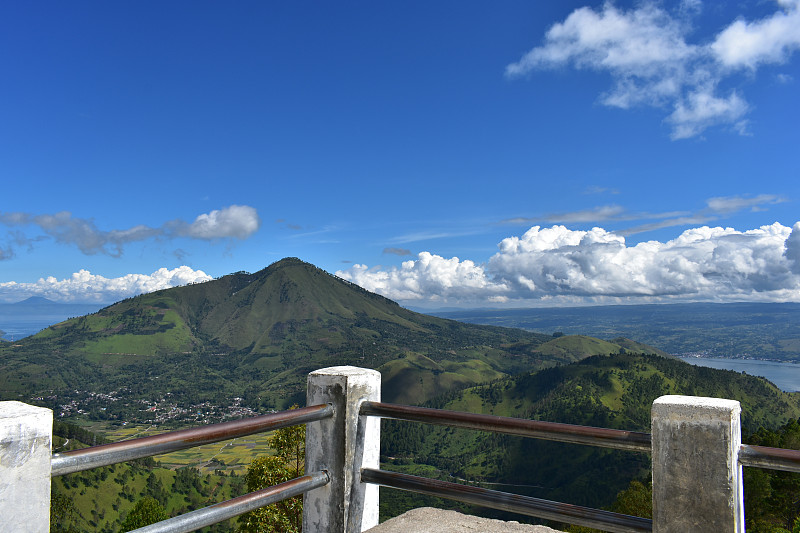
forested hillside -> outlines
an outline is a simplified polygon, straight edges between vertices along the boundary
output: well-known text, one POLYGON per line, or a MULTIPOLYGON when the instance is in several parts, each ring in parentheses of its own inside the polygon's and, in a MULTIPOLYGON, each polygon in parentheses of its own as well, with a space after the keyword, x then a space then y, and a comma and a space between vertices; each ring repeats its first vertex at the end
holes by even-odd
MULTIPOLYGON (((800 416, 800 396, 783 392, 762 378, 690 365, 661 355, 617 354, 591 357, 576 363, 494 381, 447 394, 428 403, 438 408, 567 423, 649 432, 650 405, 655 398, 665 394, 683 394, 737 399, 742 403, 742 421, 746 433, 758 431, 759 427, 774 428, 800 416)), ((466 479, 482 482, 491 487, 553 500, 597 507, 609 506, 617 493, 625 488, 631 479, 649 479, 649 455, 460 430, 406 422, 384 421, 382 453, 390 468, 453 480, 466 479)), ((394 514, 408 497, 386 490, 385 512, 394 514)))

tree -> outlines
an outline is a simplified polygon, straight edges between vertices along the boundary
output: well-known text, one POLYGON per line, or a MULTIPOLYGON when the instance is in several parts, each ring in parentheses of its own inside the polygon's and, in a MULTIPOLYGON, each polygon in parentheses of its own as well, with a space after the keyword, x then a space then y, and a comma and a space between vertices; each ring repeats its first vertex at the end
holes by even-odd
MULTIPOLYGON (((248 492, 253 492, 276 485, 303 475, 305 464, 305 424, 277 430, 267 443, 275 450, 275 455, 260 457, 252 461, 245 477, 248 492)), ((240 531, 251 533, 277 532, 300 533, 302 526, 302 496, 297 496, 245 514, 239 518, 240 531)), ((292 409, 298 408, 295 404, 292 409)))
MULTIPOLYGON (((633 479, 625 490, 619 492, 611 508, 613 512, 645 518, 652 518, 652 487, 650 483, 646 484, 633 479)), ((582 526, 568 525, 565 530, 571 533, 602 533, 598 530, 582 526)))
POLYGON ((158 501, 151 497, 147 496, 138 501, 122 523, 120 531, 125 532, 130 531, 164 520, 168 518, 167 513, 158 501))
POLYGON ((650 483, 646 485, 640 481, 634 480, 630 482, 628 488, 618 493, 615 501, 612 507, 612 511, 619 513, 646 518, 652 518, 652 487, 650 483))
POLYGON ((66 495, 60 493, 53 490, 51 494, 50 523, 52 532, 63 533, 76 533, 82 529, 77 524, 81 519, 80 513, 75 506, 73 499, 66 495))

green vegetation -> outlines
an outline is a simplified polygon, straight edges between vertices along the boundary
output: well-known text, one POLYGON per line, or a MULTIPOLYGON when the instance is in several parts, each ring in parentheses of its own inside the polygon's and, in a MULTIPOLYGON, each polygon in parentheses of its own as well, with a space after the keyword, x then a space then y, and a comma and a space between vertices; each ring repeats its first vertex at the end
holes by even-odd
MULTIPOLYGON (((617 353, 610 355, 589 357, 577 363, 506 378, 448 393, 427 404, 439 408, 628 430, 649 431, 650 405, 655 398, 665 394, 684 394, 738 399, 743 407, 743 426, 752 432, 761 427, 776 427, 800 415, 800 396, 784 393, 762 378, 689 365, 678 360, 654 355, 617 353)), ((615 495, 626 488, 631 480, 649 479, 649 457, 643 454, 610 450, 404 422, 383 420, 382 459, 388 469, 409 472, 425 472, 432 477, 454 481, 467 480, 492 488, 592 507, 610 507, 615 495)), ((420 505, 420 501, 406 497, 400 501, 389 491, 382 493, 382 514, 389 516, 420 505)), ((497 515, 476 509, 480 514, 497 515)))
POLYGON ((160 503, 154 497, 146 496, 138 501, 121 525, 120 531, 126 532, 159 522, 168 518, 166 512, 160 503))
MULTIPOLYGON (((260 457, 252 462, 245 477, 247 484, 247 492, 254 492, 302 476, 305 470, 305 426, 294 426, 277 430, 270 440, 270 445, 275 451, 275 455, 260 457)), ((299 533, 302 528, 303 499, 301 495, 244 514, 239 519, 240 531, 250 533, 299 533)))
MULTIPOLYGON (((745 496, 745 515, 747 522, 747 531, 758 533, 793 533, 800 530, 800 475, 790 473, 754 468, 744 468, 745 496)), ((800 450, 800 420, 792 420, 775 431, 761 427, 745 441, 751 444, 800 450)))
MULTIPOLYGON (((215 474, 203 474, 196 468, 186 467, 175 470, 164 467, 152 459, 108 466, 53 478, 51 500, 51 532, 81 532, 86 531, 109 532, 123 531, 144 525, 145 521, 181 514, 244 493, 244 479, 218 470, 215 474)), ((56 426, 56 447, 69 449, 84 446, 78 439, 99 443, 104 440, 83 429, 60 424, 56 426), (73 435, 66 439, 58 433, 73 435)), ((230 524, 226 522, 205 530, 211 532, 230 531, 230 524)))

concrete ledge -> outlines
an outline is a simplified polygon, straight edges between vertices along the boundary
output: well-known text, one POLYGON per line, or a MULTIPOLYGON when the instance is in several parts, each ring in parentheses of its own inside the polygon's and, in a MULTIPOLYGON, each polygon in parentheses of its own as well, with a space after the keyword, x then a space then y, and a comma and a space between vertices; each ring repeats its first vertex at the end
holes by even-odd
POLYGON ((558 533, 558 531, 545 526, 523 524, 513 521, 508 522, 462 514, 455 511, 426 507, 412 510, 384 522, 373 528, 368 530, 369 533, 460 533, 464 532, 507 533, 558 533))
POLYGON ((47 532, 49 528, 50 495, 51 491, 50 465, 53 416, 50 409, 28 405, 17 401, 0 402, 0 532, 47 532))

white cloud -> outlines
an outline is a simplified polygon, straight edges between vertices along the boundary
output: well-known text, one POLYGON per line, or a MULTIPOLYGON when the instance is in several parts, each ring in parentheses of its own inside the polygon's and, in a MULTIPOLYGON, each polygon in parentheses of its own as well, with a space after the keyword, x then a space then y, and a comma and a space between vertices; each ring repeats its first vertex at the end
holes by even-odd
POLYGON ((746 133, 747 123, 740 120, 748 110, 748 104, 734 92, 726 98, 715 97, 713 87, 704 87, 694 91, 692 91, 683 98, 676 101, 673 113, 665 120, 673 125, 673 130, 671 135, 672 139, 684 139, 696 136, 711 126, 719 124, 732 124, 742 134, 746 133))
POLYGON ((644 77, 660 77, 663 68, 671 66, 695 53, 693 48, 685 43, 681 26, 665 12, 652 4, 645 4, 641 8, 627 12, 621 11, 607 2, 599 13, 585 6, 576 10, 562 23, 554 24, 546 33, 544 46, 535 48, 529 52, 518 62, 507 66, 506 73, 511 76, 525 74, 537 68, 557 66, 572 62, 578 67, 612 71, 621 74, 633 74, 644 77))
POLYGON ((559 223, 594 222, 609 220, 623 220, 636 217, 628 213, 620 205, 607 205, 584 210, 560 213, 550 213, 537 218, 532 218, 520 217, 503 220, 502 223, 522 224, 543 221, 559 223))
POLYGON ((754 69, 760 64, 785 62, 790 53, 800 47, 800 2, 792 0, 780 2, 785 9, 759 21, 753 22, 737 20, 722 31, 711 45, 711 49, 721 63, 730 68, 745 68, 754 69))
POLYGON ((800 221, 793 226, 792 231, 789 237, 786 241, 785 250, 785 256, 790 263, 792 272, 796 275, 800 276, 800 221))
MULTIPOLYGON (((127 229, 115 229, 108 231, 99 229, 93 220, 73 217, 71 213, 64 211, 53 214, 7 213, 0 213, 0 224, 13 227, 28 226, 37 226, 45 234, 30 238, 18 231, 12 240, 14 245, 26 244, 31 248, 34 242, 45 239, 52 239, 61 244, 76 246, 83 254, 92 255, 100 253, 116 257, 122 256, 126 244, 158 237, 164 238, 185 237, 204 240, 232 238, 246 239, 259 229, 260 221, 256 209, 248 206, 233 205, 222 209, 199 215, 192 224, 181 220, 170 221, 158 228, 155 228, 140 224, 127 229)), ((14 257, 14 248, 9 243, 0 256, 0 260, 14 257)))
POLYGON ((394 299, 410 301, 424 300, 455 303, 501 301, 557 301, 573 303, 594 302, 688 300, 723 301, 800 301, 800 223, 791 228, 776 223, 744 232, 729 228, 703 226, 687 230, 675 239, 666 242, 650 241, 628 246, 623 236, 598 228, 586 231, 570 230, 563 226, 533 227, 521 236, 508 237, 498 244, 499 251, 484 265, 456 258, 446 259, 423 251, 416 260, 404 262, 401 267, 384 270, 357 265, 336 275, 394 299))
POLYGON ((491 282, 487 277, 482 267, 468 260, 461 261, 456 257, 449 259, 426 252, 418 254, 418 259, 403 262, 400 268, 392 268, 388 270, 370 269, 365 265, 357 264, 346 270, 336 272, 337 276, 357 284, 366 289, 396 300, 446 300, 452 298, 458 300, 481 299, 502 295, 506 289, 503 285, 491 282))
POLYGON ((754 197, 740 196, 714 197, 707 200, 708 207, 713 211, 720 213, 729 213, 738 211, 749 208, 753 211, 760 211, 764 210, 763 205, 781 203, 787 200, 783 197, 775 195, 763 194, 754 197))
POLYGON ((609 72, 614 84, 600 99, 603 104, 624 109, 641 105, 673 108, 665 121, 672 126, 672 139, 695 137, 714 125, 730 125, 740 133, 747 134, 747 121, 743 118, 751 107, 735 90, 725 95, 719 95, 719 85, 737 69, 746 67, 753 71, 761 64, 786 62, 794 50, 800 47, 800 12, 797 0, 782 0, 778 11, 771 16, 756 22, 736 20, 716 35, 711 44, 687 42, 687 38, 694 29, 688 21, 701 10, 698 2, 683 2, 674 15, 653 2, 646 2, 633 9, 622 11, 609 2, 597 10, 585 7, 573 11, 563 22, 555 24, 546 32, 543 44, 529 51, 518 61, 506 66, 506 75, 513 78, 528 74, 536 70, 572 65, 576 68, 609 72))
POLYGON ((571 212, 553 213, 532 217, 519 217, 502 220, 503 224, 536 225, 547 223, 557 224, 578 223, 599 223, 614 221, 655 220, 652 222, 617 231, 617 234, 624 236, 670 227, 706 224, 724 215, 728 215, 746 209, 756 212, 766 210, 768 206, 788 201, 783 196, 768 194, 761 194, 756 196, 740 196, 712 197, 706 201, 707 207, 694 213, 687 211, 676 211, 655 213, 647 212, 631 212, 618 205, 608 205, 571 212))
POLYGON ((90 302, 109 303, 140 294, 188 284, 207 281, 214 279, 201 270, 194 270, 187 266, 182 266, 169 270, 163 267, 151 274, 129 274, 115 278, 108 278, 93 274, 86 270, 81 270, 62 280, 53 277, 41 278, 34 283, 0 282, 0 301, 11 302, 20 301, 32 296, 39 296, 61 302, 90 302))
POLYGON ((534 227, 521 237, 505 239, 500 245, 500 252, 491 258, 488 268, 494 277, 515 282, 514 288, 519 297, 535 298, 547 295, 573 295, 585 297, 619 297, 658 296, 705 299, 750 297, 757 293, 768 299, 786 289, 795 290, 795 299, 800 299, 800 280, 791 274, 783 254, 784 244, 791 230, 778 224, 744 232, 738 232, 730 228, 711 228, 706 226, 685 231, 676 239, 666 242, 650 241, 627 247, 623 238, 599 228, 588 231, 573 231, 561 226, 544 229, 534 227))
POLYGON ((220 210, 214 210, 207 214, 200 214, 193 223, 179 230, 179 234, 200 239, 211 239, 232 238, 245 239, 257 231, 261 223, 255 208, 249 206, 233 205, 220 210))

